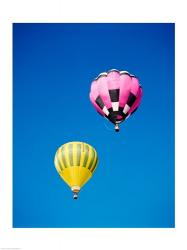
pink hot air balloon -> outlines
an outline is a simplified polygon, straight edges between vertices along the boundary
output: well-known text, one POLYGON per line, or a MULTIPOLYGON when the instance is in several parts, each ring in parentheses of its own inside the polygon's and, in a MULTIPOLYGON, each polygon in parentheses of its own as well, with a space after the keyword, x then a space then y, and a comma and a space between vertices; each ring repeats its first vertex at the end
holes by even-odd
POLYGON ((119 131, 119 124, 123 121, 133 113, 135 112, 140 104, 142 96, 142 87, 141 87, 138 79, 133 75, 126 71, 120 71, 113 69, 106 72, 102 73, 96 78, 94 80, 91 85, 90 98, 91 101, 98 113, 105 117, 115 125, 115 131, 119 131))

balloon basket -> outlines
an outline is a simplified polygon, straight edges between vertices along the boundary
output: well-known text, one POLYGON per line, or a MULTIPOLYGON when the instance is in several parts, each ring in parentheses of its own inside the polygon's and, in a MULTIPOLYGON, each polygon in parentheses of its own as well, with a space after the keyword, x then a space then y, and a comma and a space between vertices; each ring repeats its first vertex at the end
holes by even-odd
POLYGON ((78 193, 75 193, 74 191, 73 195, 73 199, 76 199, 74 200, 78 199, 78 193))
POLYGON ((116 124, 114 129, 115 129, 116 132, 119 132, 120 129, 118 124, 116 124))

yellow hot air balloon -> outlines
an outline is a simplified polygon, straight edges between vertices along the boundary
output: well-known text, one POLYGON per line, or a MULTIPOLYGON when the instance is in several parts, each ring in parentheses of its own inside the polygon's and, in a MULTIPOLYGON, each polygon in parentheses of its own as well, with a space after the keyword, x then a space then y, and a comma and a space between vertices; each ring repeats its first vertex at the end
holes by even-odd
POLYGON ((90 145, 86 143, 82 142, 70 142, 65 144, 58 148, 58 149, 55 156, 54 161, 55 166, 60 176, 68 185, 71 189, 73 193, 73 198, 76 199, 78 198, 78 193, 83 185, 91 178, 96 168, 98 160, 97 153, 95 149, 90 145))

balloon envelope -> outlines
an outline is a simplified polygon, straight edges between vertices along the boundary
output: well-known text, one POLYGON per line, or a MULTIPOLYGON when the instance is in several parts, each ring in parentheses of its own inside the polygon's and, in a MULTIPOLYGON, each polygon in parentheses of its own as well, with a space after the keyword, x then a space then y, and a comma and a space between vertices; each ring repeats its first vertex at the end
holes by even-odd
POLYGON ((136 111, 140 104, 142 96, 142 88, 140 84, 138 79, 133 75, 126 71, 120 71, 113 69, 106 72, 102 73, 96 78, 94 80, 91 85, 90 95, 90 99, 97 112, 101 115, 105 117, 111 122, 116 125, 115 126, 116 131, 119 131, 119 124, 136 111))
POLYGON ((97 153, 95 149, 90 145, 86 143, 82 142, 70 142, 63 145, 57 150, 54 161, 55 166, 60 176, 67 184, 70 187, 74 194, 74 198, 77 198, 78 193, 83 185, 91 178, 96 168, 98 160, 97 153))

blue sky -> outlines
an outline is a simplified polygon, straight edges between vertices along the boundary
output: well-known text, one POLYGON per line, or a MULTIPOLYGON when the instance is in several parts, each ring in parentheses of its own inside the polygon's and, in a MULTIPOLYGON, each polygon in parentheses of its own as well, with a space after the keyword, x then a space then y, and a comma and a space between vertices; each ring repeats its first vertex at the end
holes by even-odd
POLYGON ((174 24, 13 24, 13 31, 13 136, 13 227, 47 227, 51 228, 86 227, 174 227, 174 77, 174 24), (141 105, 135 114, 122 124, 120 133, 114 133, 112 124, 99 116, 91 104, 88 97, 92 79, 102 72, 112 68, 126 70, 139 77, 144 93, 141 105), (73 200, 71 191, 58 175, 53 164, 55 152, 59 146, 69 141, 85 141, 94 146, 98 152, 99 160, 98 168, 90 181, 83 187, 78 200, 73 200))

